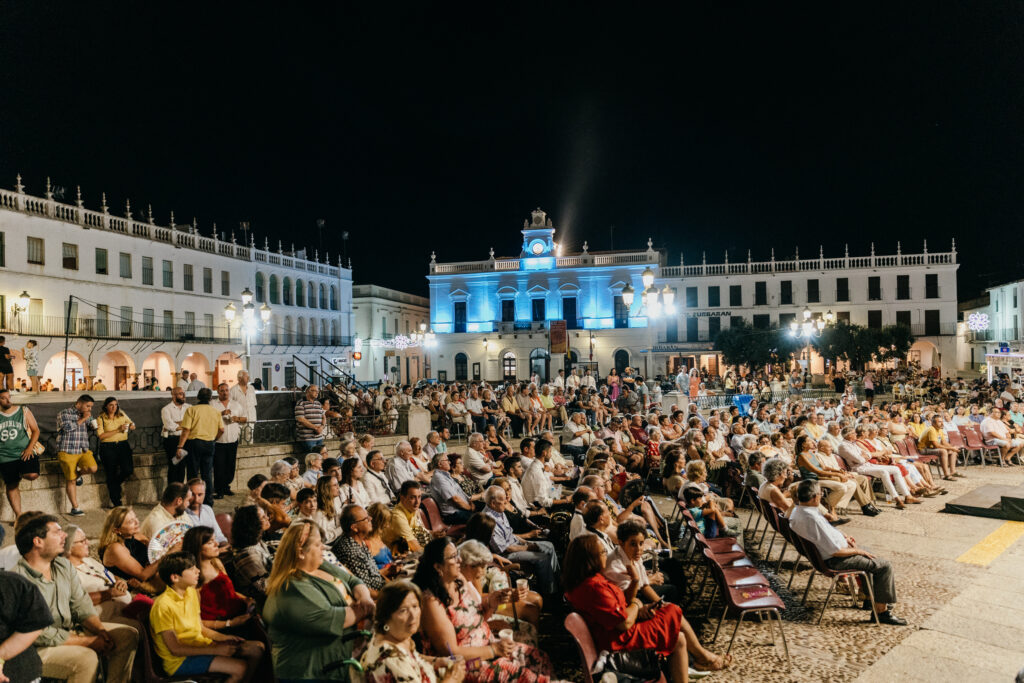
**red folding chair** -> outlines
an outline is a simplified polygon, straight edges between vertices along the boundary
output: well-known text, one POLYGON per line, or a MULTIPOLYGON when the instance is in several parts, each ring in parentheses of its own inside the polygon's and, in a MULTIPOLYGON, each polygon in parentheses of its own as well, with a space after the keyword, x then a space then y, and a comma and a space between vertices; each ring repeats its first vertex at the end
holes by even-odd
POLYGON ((758 613, 769 620, 773 646, 775 642, 774 627, 771 622, 772 615, 778 619, 787 665, 789 665, 789 653, 780 611, 785 609, 785 605, 775 592, 769 586, 758 586, 736 587, 730 586, 722 568, 717 563, 712 561, 708 565, 723 599, 723 611, 719 619, 712 641, 716 641, 723 621, 730 610, 737 611, 740 615, 730 641, 726 654, 730 653, 740 628, 749 613, 758 613))
POLYGON ((874 606, 875 602, 871 575, 862 570, 838 570, 832 569, 825 563, 815 545, 806 539, 801 538, 802 544, 802 552, 811 562, 813 568, 804 593, 803 600, 805 604, 814 576, 819 573, 832 579, 831 585, 822 608, 817 624, 820 624, 839 578, 850 576, 857 576, 861 577, 871 603, 873 615, 876 625, 880 625, 879 616, 874 606))
POLYGON ((959 449, 959 454, 964 455, 964 467, 969 463, 968 450, 967 445, 964 440, 962 433, 959 431, 960 427, 958 427, 957 431, 947 432, 947 437, 950 444, 959 449))
POLYGON ((998 461, 1000 459, 999 446, 987 445, 984 441, 983 435, 980 429, 976 424, 971 426, 962 426, 958 428, 965 439, 969 449, 979 451, 981 455, 982 465, 987 464, 986 455, 994 451, 998 461))
MULTIPOLYGON (((591 671, 598 656, 598 652, 588 627, 583 617, 579 613, 573 612, 566 616, 564 623, 565 629, 573 636, 579 652, 583 670, 583 683, 594 683, 591 671)), ((665 677, 663 673, 658 680, 658 683, 665 683, 665 677)))
POLYGON ((449 526, 444 523, 436 502, 430 497, 424 496, 421 501, 420 511, 426 515, 425 525, 431 532, 444 530, 447 536, 458 538, 464 535, 465 525, 460 524, 449 526))
POLYGON ((939 461, 939 456, 930 454, 924 454, 919 451, 916 439, 909 436, 903 441, 908 452, 908 456, 916 458, 918 460, 936 468, 941 475, 941 467, 939 461))

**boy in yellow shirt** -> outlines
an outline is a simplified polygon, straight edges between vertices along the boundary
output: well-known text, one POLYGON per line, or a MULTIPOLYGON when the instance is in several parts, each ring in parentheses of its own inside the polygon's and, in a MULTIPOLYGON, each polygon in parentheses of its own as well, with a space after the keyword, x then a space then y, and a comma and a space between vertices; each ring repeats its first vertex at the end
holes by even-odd
POLYGON ((160 562, 158 573, 167 586, 166 591, 156 598, 150 611, 150 623, 154 637, 155 647, 167 673, 174 676, 187 676, 208 673, 222 673, 227 675, 229 683, 249 682, 264 653, 263 643, 219 633, 203 625, 200 616, 200 605, 197 590, 200 572, 193 554, 177 551, 164 556, 160 562))

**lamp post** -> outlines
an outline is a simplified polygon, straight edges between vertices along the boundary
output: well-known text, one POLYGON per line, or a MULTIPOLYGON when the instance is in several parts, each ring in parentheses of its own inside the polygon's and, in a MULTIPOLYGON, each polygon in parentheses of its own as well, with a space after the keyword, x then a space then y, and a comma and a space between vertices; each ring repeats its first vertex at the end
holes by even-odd
POLYGON ((30 296, 27 292, 27 290, 23 290, 11 306, 12 316, 18 319, 18 326, 19 334, 22 334, 22 323, 20 314, 27 311, 31 300, 30 296))
MULTIPOLYGON (((271 319, 271 309, 265 302, 258 310, 259 318, 257 322, 257 310, 253 301, 253 294, 247 286, 241 293, 242 311, 242 318, 241 325, 245 340, 246 371, 251 374, 251 337, 258 331, 264 329, 271 319)), ((229 339, 231 334, 231 324, 237 315, 237 308, 233 302, 229 302, 224 308, 224 316, 227 323, 229 339)))
POLYGON ((799 339, 803 339, 805 345, 801 350, 801 357, 806 350, 808 370, 811 357, 810 347, 812 339, 821 337, 822 333, 826 326, 832 326, 835 317, 830 310, 822 316, 815 318, 809 308, 805 307, 802 313, 802 322, 790 321, 790 336, 799 339))

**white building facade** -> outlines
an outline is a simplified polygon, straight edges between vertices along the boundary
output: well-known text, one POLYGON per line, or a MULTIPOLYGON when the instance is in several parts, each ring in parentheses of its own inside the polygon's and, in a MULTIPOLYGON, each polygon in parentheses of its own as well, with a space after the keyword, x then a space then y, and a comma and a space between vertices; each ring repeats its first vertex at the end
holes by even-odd
POLYGON ((43 198, 26 194, 19 179, 15 191, 0 190, 0 331, 15 354, 15 377, 26 378, 21 349, 30 338, 38 341, 40 378, 60 387, 65 376, 64 340, 68 331, 67 380, 74 386, 100 379, 108 389, 131 389, 134 381, 145 387, 152 376, 163 390, 183 368, 195 373, 209 387, 223 380, 233 384, 238 370, 248 365, 252 377, 261 379, 265 388, 294 386, 326 357, 349 360, 352 330, 351 269, 306 258, 304 253, 256 248, 254 239, 247 245, 200 233, 196 226, 168 226, 155 225, 150 211, 145 219, 134 218, 128 206, 123 218, 110 213, 105 201, 100 211, 85 209, 80 197, 74 205, 55 201, 48 185, 43 198), (249 336, 251 357, 245 358, 242 291, 252 292, 256 321, 263 306, 269 307, 269 322, 257 324, 249 336), (236 310, 234 321, 229 324, 225 312, 230 303, 236 310))
MULTIPOLYGON (((432 255, 429 275, 431 325, 437 340, 432 367, 439 380, 526 378, 535 372, 544 380, 571 366, 591 369, 600 376, 631 365, 647 378, 677 372, 681 366, 704 367, 716 375, 725 372, 713 342, 717 333, 742 317, 755 328, 785 327, 807 309, 815 316, 831 311, 837 319, 870 327, 907 325, 917 337, 909 357, 927 367, 947 365, 946 373, 956 369, 956 251, 908 254, 871 255, 813 258, 731 263, 667 266, 662 252, 651 247, 640 251, 589 252, 585 242, 581 253, 565 254, 554 240, 555 228, 544 212, 538 208, 524 224, 519 257, 495 258, 474 262, 438 263, 432 255), (646 307, 641 296, 647 278, 659 292, 671 291, 672 314, 646 307)), ((824 372, 824 362, 815 356, 811 362, 811 372, 824 372)))
POLYGON ((428 376, 428 352, 419 336, 429 328, 429 300, 423 297, 371 284, 353 286, 354 332, 361 358, 352 361, 354 378, 366 384, 386 380, 395 384, 413 384, 428 376))
POLYGON ((1021 323, 1024 319, 1024 279, 991 287, 986 290, 987 302, 983 300, 962 307, 961 340, 961 367, 967 370, 980 370, 986 362, 986 356, 992 354, 1021 353, 1024 348, 1024 336, 1021 329, 1021 323))

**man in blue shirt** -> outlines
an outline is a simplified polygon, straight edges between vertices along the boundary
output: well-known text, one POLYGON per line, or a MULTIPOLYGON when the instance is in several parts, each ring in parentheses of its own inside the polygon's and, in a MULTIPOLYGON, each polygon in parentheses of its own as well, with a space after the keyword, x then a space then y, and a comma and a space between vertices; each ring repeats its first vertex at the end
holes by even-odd
POLYGON ((515 535, 505 514, 507 499, 504 489, 499 486, 491 486, 484 493, 484 501, 487 506, 483 512, 493 518, 496 524, 491 540, 491 549, 513 562, 529 564, 533 567, 540 584, 538 589, 546 596, 554 596, 559 590, 558 580, 560 569, 556 551, 552 543, 545 541, 527 541, 515 535))
POLYGON ((466 494, 458 483, 450 474, 450 460, 447 454, 437 454, 432 462, 434 468, 427 494, 436 501, 443 521, 447 524, 464 524, 474 512, 474 506, 465 498, 466 494))

